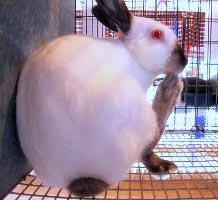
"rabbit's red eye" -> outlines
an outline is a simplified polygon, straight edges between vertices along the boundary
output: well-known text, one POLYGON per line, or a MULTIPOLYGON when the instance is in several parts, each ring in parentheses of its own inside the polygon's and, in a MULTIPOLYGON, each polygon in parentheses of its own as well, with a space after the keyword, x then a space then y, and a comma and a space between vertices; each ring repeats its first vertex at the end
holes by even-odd
POLYGON ((152 39, 159 40, 163 40, 164 38, 164 33, 160 30, 154 30, 151 34, 152 39))

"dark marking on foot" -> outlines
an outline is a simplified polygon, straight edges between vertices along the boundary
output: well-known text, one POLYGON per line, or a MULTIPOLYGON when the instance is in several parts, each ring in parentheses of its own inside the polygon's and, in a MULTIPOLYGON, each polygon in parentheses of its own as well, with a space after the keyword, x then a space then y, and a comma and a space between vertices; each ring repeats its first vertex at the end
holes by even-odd
POLYGON ((146 153, 146 151, 142 156, 142 161, 143 163, 150 172, 161 174, 166 174, 170 172, 174 171, 178 168, 177 167, 172 161, 165 160, 156 155, 152 150, 150 153, 146 153))

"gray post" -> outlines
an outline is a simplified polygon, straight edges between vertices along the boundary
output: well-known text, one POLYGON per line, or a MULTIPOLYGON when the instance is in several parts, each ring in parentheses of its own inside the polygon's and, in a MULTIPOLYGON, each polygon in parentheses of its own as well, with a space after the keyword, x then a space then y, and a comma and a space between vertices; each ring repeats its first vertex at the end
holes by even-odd
POLYGON ((23 65, 32 52, 49 41, 61 35, 73 33, 75 25, 75 0, 0 0, 0 200, 32 169, 30 165, 24 156, 20 147, 16 131, 15 103, 16 101, 16 87, 19 75, 23 65))

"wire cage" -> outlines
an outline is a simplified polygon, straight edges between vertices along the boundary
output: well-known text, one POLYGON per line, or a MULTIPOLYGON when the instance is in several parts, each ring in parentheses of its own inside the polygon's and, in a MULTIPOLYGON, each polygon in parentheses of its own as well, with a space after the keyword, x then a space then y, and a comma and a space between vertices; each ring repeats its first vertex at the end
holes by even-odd
MULTIPOLYGON (((218 0, 125 0, 127 6, 133 15, 151 18, 160 21, 170 27, 177 36, 180 44, 184 47, 186 54, 189 58, 189 62, 182 74, 184 85, 184 89, 182 95, 183 103, 175 108, 169 118, 165 133, 154 151, 164 159, 174 161, 178 167, 177 171, 164 176, 152 174, 139 162, 134 163, 132 167, 126 175, 126 179, 118 184, 113 186, 103 193, 97 196, 82 199, 175 199, 208 199, 212 200, 218 199, 218 138, 217 134, 218 126, 218 36, 218 0)), ((4 200, 50 200, 79 199, 66 190, 44 187, 33 172, 20 182, 4 200)), ((96 4, 94 0, 76 0, 76 5, 75 28, 76 34, 83 34, 100 38, 108 38, 115 37, 116 33, 103 26, 91 13, 92 6, 96 4)), ((156 86, 151 86, 146 96, 151 102, 156 92, 156 86)), ((163 75, 157 77, 157 81, 162 79, 163 75)))
MULTIPOLYGON (((171 0, 166 1, 164 0, 149 1, 135 0, 130 0, 125 2, 132 13, 137 16, 152 18, 161 22, 173 29, 178 38, 179 42, 184 48, 189 59, 188 65, 182 74, 184 85, 183 98, 185 105, 176 107, 168 123, 168 130, 190 130, 196 128, 196 118, 204 116, 204 127, 208 130, 217 130, 218 123, 216 112, 217 110, 217 90, 218 62, 216 54, 217 50, 217 39, 216 32, 218 28, 218 24, 216 10, 218 5, 217 1, 171 0)), ((95 3, 94 1, 81 1, 77 3, 76 20, 76 34, 84 34, 96 37, 115 37, 117 34, 105 27, 92 16, 91 9, 95 3)), ((148 93, 151 101, 155 93, 155 88, 151 88, 150 93, 148 93)))

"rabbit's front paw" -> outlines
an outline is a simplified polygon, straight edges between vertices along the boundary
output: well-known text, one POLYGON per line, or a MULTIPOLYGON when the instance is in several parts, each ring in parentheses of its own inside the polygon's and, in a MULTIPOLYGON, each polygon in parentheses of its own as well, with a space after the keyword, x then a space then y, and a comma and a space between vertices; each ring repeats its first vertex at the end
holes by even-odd
MULTIPOLYGON (((183 89, 183 84, 182 80, 177 76, 179 75, 174 74, 170 73, 172 74, 168 74, 160 84, 159 84, 155 99, 155 102, 158 102, 160 105, 160 102, 166 103, 166 101, 169 105, 171 101, 173 104, 178 104, 176 103, 180 102, 181 97, 181 93, 183 89)), ((176 105, 172 105, 174 106, 176 105)))
POLYGON ((142 161, 143 163, 150 172, 154 173, 163 174, 167 174, 167 173, 176 171, 177 167, 172 161, 165 160, 156 155, 153 151, 151 153, 147 153, 142 156, 142 161))

